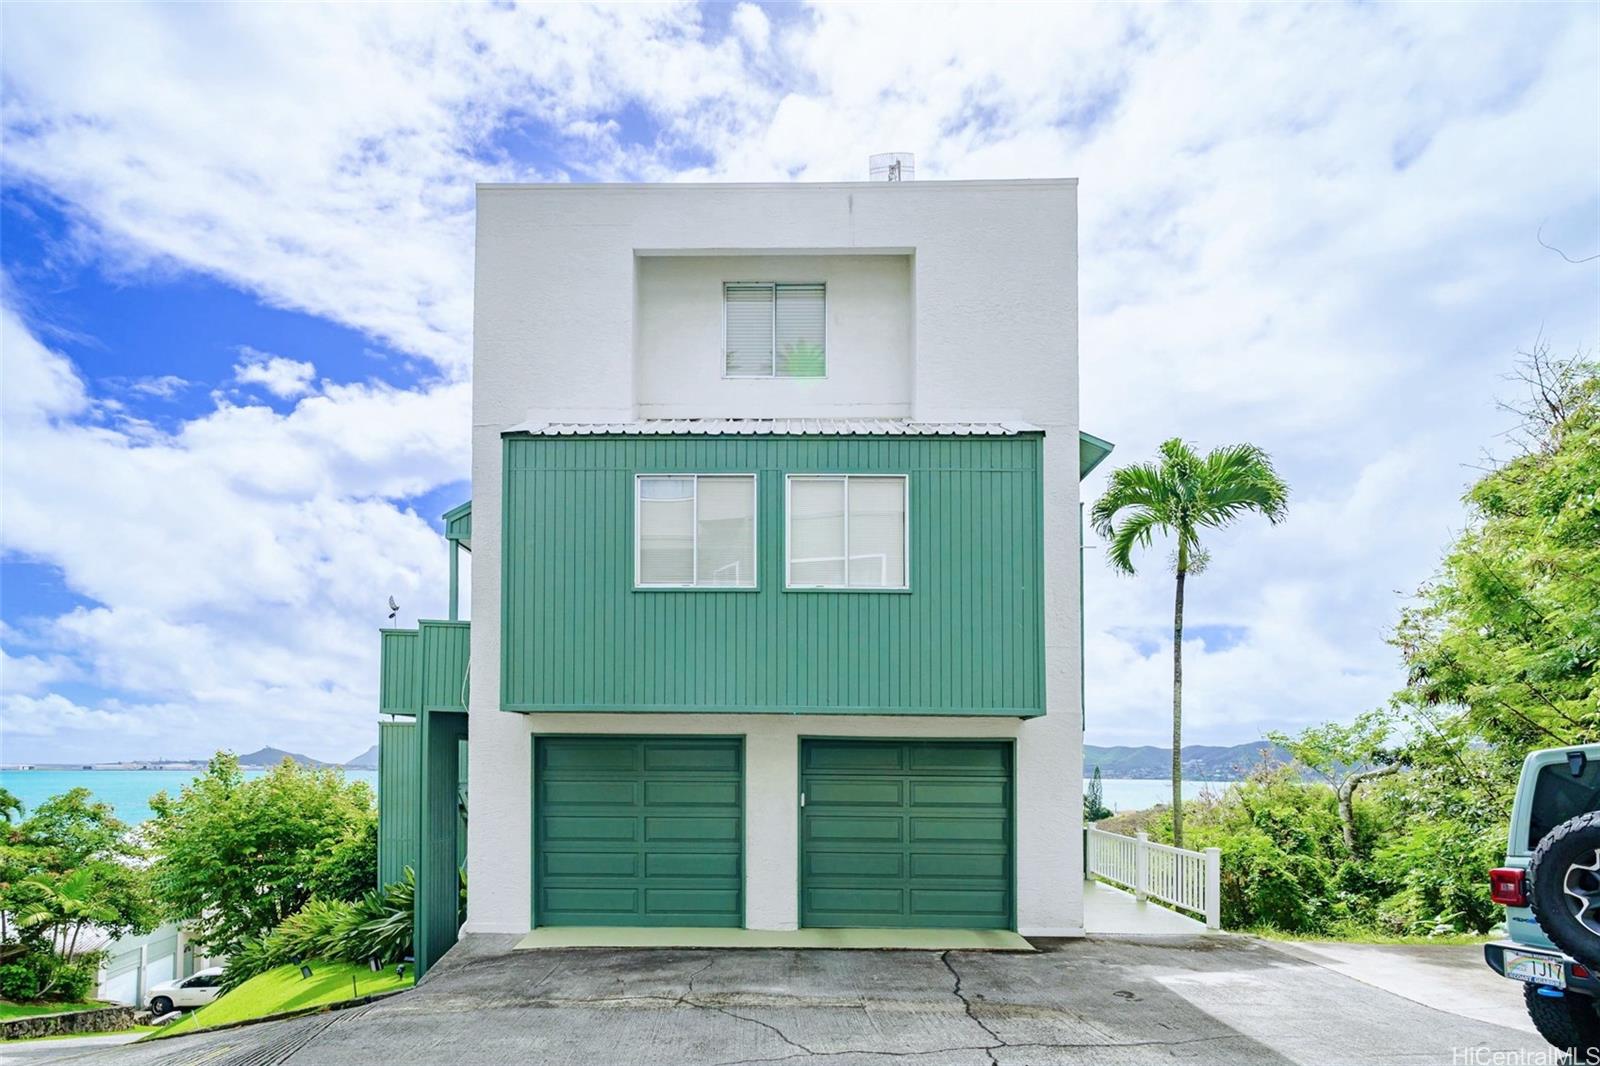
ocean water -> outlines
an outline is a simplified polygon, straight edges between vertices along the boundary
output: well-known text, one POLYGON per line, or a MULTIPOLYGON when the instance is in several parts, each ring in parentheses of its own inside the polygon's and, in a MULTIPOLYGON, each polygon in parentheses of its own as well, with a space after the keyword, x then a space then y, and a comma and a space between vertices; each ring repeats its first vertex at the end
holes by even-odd
MULTIPOLYGON (((1171 780, 1153 779, 1119 779, 1103 778, 1102 783, 1103 803, 1114 811, 1131 811, 1147 809, 1158 804, 1168 804, 1171 800, 1171 780)), ((1220 793, 1232 782, 1198 781, 1184 780, 1182 789, 1185 800, 1197 798, 1204 790, 1220 793)), ((1088 789, 1089 779, 1085 778, 1083 783, 1084 791, 1088 789)))
MULTIPOLYGON (((77 787, 88 788, 97 800, 111 804, 120 819, 133 825, 152 817, 148 799, 164 790, 174 795, 201 773, 194 770, 0 770, 0 785, 19 798, 28 813, 46 799, 77 787)), ((344 770, 345 779, 367 781, 376 791, 378 774, 373 770, 344 770)), ((246 776, 259 776, 265 770, 245 770, 246 776)))
MULTIPOLYGON (((184 770, 0 770, 0 785, 16 795, 29 811, 48 798, 79 786, 88 788, 98 800, 112 804, 119 818, 133 825, 152 817, 148 799, 163 789, 174 795, 200 772, 184 770)), ((1104 803, 1116 811, 1140 810, 1169 801, 1171 786, 1167 780, 1109 779, 1102 780, 1104 803)), ((1193 799, 1206 789, 1222 792, 1229 782, 1185 781, 1183 787, 1185 798, 1193 799)), ((346 779, 365 781, 377 789, 377 772, 372 770, 345 770, 346 779)), ((256 776, 266 771, 246 770, 247 776, 256 776)))

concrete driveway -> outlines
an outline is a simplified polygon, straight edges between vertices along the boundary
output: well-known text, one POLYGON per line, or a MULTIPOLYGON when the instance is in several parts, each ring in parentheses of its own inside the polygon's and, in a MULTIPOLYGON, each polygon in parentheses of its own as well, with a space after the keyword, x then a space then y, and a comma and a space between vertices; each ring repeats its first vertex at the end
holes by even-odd
POLYGON ((508 950, 513 938, 469 937, 415 991, 361 1008, 214 1034, 64 1055, 56 1061, 197 1066, 272 1066, 276 1064, 561 1064, 565 1066, 672 1066, 676 1064, 827 1063, 837 1066, 1036 1064, 1438 1063, 1509 1061, 1493 1053, 1548 1053, 1548 1047, 1529 1033, 1432 1009, 1257 941, 1216 936, 1203 938, 1064 941, 1036 954, 755 950, 508 950))

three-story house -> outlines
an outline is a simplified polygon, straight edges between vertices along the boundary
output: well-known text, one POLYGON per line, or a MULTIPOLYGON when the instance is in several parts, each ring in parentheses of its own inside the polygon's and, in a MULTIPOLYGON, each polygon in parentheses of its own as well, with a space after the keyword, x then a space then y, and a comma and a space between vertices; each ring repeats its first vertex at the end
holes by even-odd
POLYGON ((1079 479, 1110 447, 1079 432, 1075 181, 1044 180, 721 185, 482 185, 478 191, 473 388, 472 503, 447 517, 452 549, 471 548, 471 624, 448 620, 385 634, 385 709, 414 717, 406 745, 389 745, 417 771, 412 820, 384 834, 415 857, 419 879, 419 961, 424 966, 455 938, 454 876, 463 828, 470 890, 465 932, 519 933, 545 926, 908 927, 1073 935, 1082 931, 1079 479), (471 779, 470 818, 458 790, 471 779))

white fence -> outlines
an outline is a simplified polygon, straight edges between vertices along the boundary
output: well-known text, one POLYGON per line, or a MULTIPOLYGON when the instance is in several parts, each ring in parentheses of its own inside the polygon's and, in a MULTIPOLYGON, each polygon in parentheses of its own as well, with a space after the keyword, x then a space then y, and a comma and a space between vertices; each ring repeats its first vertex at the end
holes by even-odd
POLYGON ((1153 899, 1202 916, 1209 929, 1220 929, 1220 849, 1208 848, 1201 852, 1151 842, 1143 831, 1131 838, 1091 827, 1086 830, 1086 866, 1088 875, 1130 888, 1138 899, 1153 899))

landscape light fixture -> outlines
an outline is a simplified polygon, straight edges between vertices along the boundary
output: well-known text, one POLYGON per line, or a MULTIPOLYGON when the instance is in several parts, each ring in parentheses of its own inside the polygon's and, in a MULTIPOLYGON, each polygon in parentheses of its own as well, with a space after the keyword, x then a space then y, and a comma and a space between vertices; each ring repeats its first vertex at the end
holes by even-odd
POLYGON ((406 963, 402 962, 397 965, 395 971, 397 978, 403 978, 404 974, 405 964, 406 963))
POLYGON ((380 971, 381 967, 376 956, 374 956, 369 958, 369 969, 375 973, 380 971))
POLYGON ((313 972, 309 965, 303 962, 300 966, 300 972, 303 979, 308 979, 313 976, 313 972))

